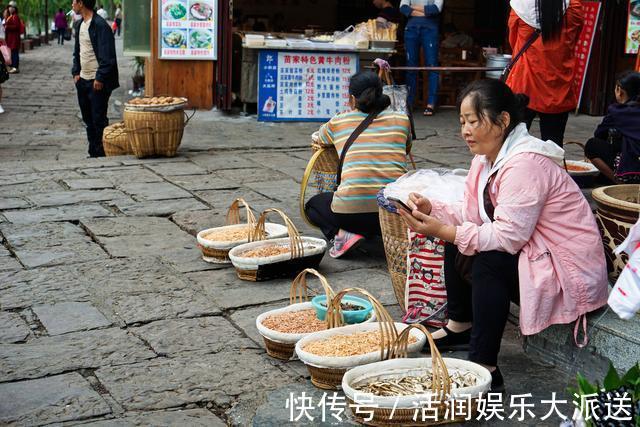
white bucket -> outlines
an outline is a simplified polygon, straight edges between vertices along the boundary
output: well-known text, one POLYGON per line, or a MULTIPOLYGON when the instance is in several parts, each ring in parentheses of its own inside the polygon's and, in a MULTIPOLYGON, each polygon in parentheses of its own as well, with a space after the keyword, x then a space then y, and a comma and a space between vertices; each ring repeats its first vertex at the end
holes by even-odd
MULTIPOLYGON (((491 68, 498 67, 503 69, 511 62, 512 56, 503 54, 491 54, 487 56, 486 66, 491 68)), ((501 70, 499 71, 486 71, 486 77, 494 79, 500 79, 502 72, 501 70)))

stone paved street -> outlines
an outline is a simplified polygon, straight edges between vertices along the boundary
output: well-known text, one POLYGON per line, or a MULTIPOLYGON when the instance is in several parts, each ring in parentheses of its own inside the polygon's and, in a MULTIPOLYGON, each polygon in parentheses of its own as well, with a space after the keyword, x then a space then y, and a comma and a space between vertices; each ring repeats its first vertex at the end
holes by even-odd
MULTIPOLYGON (((71 45, 62 46, 41 47, 23 55, 21 72, 3 86, 5 114, 0 115, 0 378, 0 425, 82 425, 101 426, 172 425, 239 425, 274 426, 291 425, 285 403, 290 393, 311 395, 317 404, 322 392, 312 386, 300 361, 280 362, 267 357, 255 326, 255 317, 266 310, 287 304, 290 279, 256 283, 239 281, 233 269, 203 262, 194 235, 205 227, 223 225, 226 208, 235 197, 242 196, 258 211, 270 207, 282 208, 305 234, 319 236, 319 232, 304 224, 298 211, 299 184, 309 155, 309 136, 318 124, 259 124, 254 117, 231 116, 215 112, 198 112, 188 125, 178 157, 139 160, 131 156, 87 160, 86 143, 70 73, 71 45)), ((390 282, 380 241, 367 244, 347 260, 324 259, 320 269, 335 289, 361 285, 379 297, 397 321, 401 317, 390 282)), ((561 372, 524 354, 516 325, 508 325, 500 361, 509 394, 532 393, 537 401, 550 398, 553 391, 563 395, 571 379, 561 372)), ((432 118, 417 118, 418 138, 413 151, 419 167, 466 167, 471 157, 459 139, 456 112, 446 109, 432 118)), ((579 116, 570 118, 568 139, 585 141, 600 118, 579 116)), ((116 120, 130 84, 131 65, 121 58, 122 88, 114 93, 110 117, 116 120)), ((313 422, 302 419, 299 425, 336 425, 319 419, 321 412, 316 407, 313 422)), ((558 425, 558 419, 525 421, 530 425, 558 425)), ((538 405, 534 412, 540 417, 549 409, 538 405)))

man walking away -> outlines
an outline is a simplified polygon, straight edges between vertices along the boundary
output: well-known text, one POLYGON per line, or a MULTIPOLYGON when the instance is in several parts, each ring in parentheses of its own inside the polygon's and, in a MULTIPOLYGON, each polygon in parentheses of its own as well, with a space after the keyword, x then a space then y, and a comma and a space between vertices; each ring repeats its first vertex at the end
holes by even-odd
POLYGON ((122 10, 120 6, 121 5, 117 5, 114 15, 115 21, 117 28, 117 36, 121 35, 122 15, 122 10))
POLYGON ((57 33, 58 39, 58 44, 63 45, 64 43, 64 39, 67 29, 68 25, 66 16, 61 7, 55 16, 54 21, 57 33))
POLYGON ((72 74, 74 78, 77 91, 79 105, 86 130, 89 143, 89 157, 99 157, 104 156, 102 141, 103 132, 108 123, 107 113, 109 98, 113 90, 119 87, 117 62, 114 36, 107 22, 94 12, 95 0, 73 0, 72 6, 75 13, 79 13, 83 17, 75 25, 74 31, 77 35, 74 49, 72 74))

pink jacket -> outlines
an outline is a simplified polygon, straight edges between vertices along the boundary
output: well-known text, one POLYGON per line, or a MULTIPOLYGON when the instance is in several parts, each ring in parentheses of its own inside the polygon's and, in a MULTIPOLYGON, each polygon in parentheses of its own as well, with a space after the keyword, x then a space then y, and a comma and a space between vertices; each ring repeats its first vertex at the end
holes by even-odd
POLYGON ((606 265, 602 241, 594 217, 586 200, 576 184, 559 164, 565 152, 550 141, 542 141, 529 135, 522 123, 509 136, 493 167, 481 155, 474 158, 467 178, 464 201, 460 204, 450 205, 432 200, 432 215, 447 224, 458 226, 455 243, 462 254, 471 255, 481 251, 500 250, 516 255, 519 251, 520 328, 524 335, 536 334, 551 325, 569 323, 607 303, 608 293, 606 265), (490 189, 490 194, 495 210, 493 223, 489 222, 479 201, 489 174, 497 170, 490 189))

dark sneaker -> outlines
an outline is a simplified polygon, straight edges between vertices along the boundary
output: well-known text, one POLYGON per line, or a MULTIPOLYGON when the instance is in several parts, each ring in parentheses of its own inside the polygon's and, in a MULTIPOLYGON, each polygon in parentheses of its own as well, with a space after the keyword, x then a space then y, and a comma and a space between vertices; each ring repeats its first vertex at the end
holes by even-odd
POLYGON ((504 380, 500 370, 498 366, 491 374, 492 379, 491 384, 490 392, 497 393, 503 393, 505 390, 504 380))
MULTIPOLYGON (((443 337, 438 339, 434 339, 435 344, 439 351, 464 351, 469 350, 469 345, 471 333, 471 328, 463 332, 457 333, 452 331, 445 326, 441 328, 448 334, 443 337)), ((425 348, 429 352, 428 343, 425 348)))

